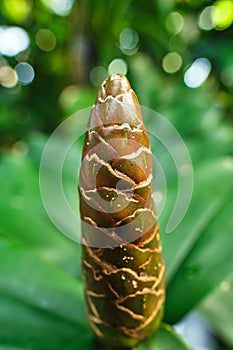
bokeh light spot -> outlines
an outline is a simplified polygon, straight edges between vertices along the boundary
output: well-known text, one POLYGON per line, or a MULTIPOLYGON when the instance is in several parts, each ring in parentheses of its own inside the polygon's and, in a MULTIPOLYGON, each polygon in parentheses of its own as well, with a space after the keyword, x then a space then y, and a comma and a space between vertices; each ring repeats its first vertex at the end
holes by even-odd
POLYGON ((23 157, 27 155, 28 154, 28 150, 29 150, 28 145, 25 141, 21 140, 18 140, 20 141, 15 142, 12 147, 12 152, 18 155, 23 157))
POLYGON ((176 12, 172 12, 167 16, 165 24, 168 31, 174 35, 180 33, 184 25, 184 22, 183 17, 180 13, 176 12))
POLYGON ((224 68, 221 74, 221 80, 225 86, 233 87, 233 65, 229 66, 228 66, 224 68))
POLYGON ((37 32, 35 40, 38 47, 42 50, 47 52, 51 51, 55 48, 56 44, 56 38, 54 34, 51 30, 47 29, 41 29, 37 32))
POLYGON ((109 64, 108 69, 109 74, 118 74, 116 73, 124 74, 124 76, 127 72, 127 65, 125 61, 121 59, 115 59, 109 64))
POLYGON ((16 65, 15 70, 17 74, 18 80, 21 84, 26 85, 30 84, 34 79, 35 75, 35 73, 33 67, 29 64, 25 62, 21 62, 16 65))
POLYGON ((93 68, 90 73, 90 80, 94 86, 100 86, 103 81, 107 76, 107 71, 104 67, 100 66, 97 66, 93 68))
POLYGON ((180 34, 184 42, 188 44, 189 45, 194 43, 197 42, 200 34, 197 21, 195 17, 189 14, 186 14, 184 18, 184 25, 180 34))
POLYGON ((124 28, 120 34, 119 39, 119 41, 121 50, 127 54, 132 54, 132 52, 135 53, 135 49, 137 46, 139 41, 139 37, 137 32, 133 29, 131 28, 125 28, 125 30, 124 28))
POLYGON ((31 11, 31 1, 27 0, 3 0, 2 8, 2 12, 4 16, 16 23, 21 23, 25 21, 29 15, 31 11))
POLYGON ((198 23, 199 28, 207 31, 213 29, 214 27, 214 25, 211 18, 211 14, 213 10, 214 7, 213 6, 209 6, 205 8, 204 8, 200 14, 199 16, 198 23))
POLYGON ((165 72, 170 73, 172 73, 171 74, 176 72, 181 68, 182 64, 182 57, 176 52, 171 52, 167 54, 163 57, 162 66, 165 72))
POLYGON ((20 27, 15 26, 9 27, 5 27, 1 26, 0 29, 0 52, 4 55, 11 57, 15 56, 19 53, 27 49, 30 43, 30 40, 28 35, 26 31, 20 27))
POLYGON ((232 24, 233 20, 233 1, 231 0, 221 0, 217 2, 216 2, 211 13, 211 18, 214 25, 216 29, 221 30, 223 30, 227 28, 232 24))
POLYGON ((0 83, 3 87, 10 88, 14 87, 17 83, 17 76, 15 70, 8 66, 3 66, 1 67, 0 68, 0 83))
POLYGON ((70 13, 74 3, 74 0, 43 0, 44 3, 51 11, 60 16, 66 16, 70 13))
POLYGON ((202 85, 208 77, 209 74, 211 70, 211 64, 209 60, 205 58, 197 58, 193 63, 189 69, 185 72, 184 79, 185 85, 191 88, 196 88, 202 85))
POLYGON ((66 87, 65 88, 61 93, 59 99, 60 104, 64 107, 69 106, 73 104, 77 101, 79 94, 79 89, 77 85, 70 85, 66 87))

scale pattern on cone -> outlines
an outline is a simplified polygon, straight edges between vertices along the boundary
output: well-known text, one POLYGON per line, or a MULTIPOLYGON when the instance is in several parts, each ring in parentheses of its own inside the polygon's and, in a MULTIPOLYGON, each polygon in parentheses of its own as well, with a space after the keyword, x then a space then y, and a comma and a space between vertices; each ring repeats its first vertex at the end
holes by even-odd
POLYGON ((103 82, 99 90, 96 102, 92 109, 84 142, 82 161, 79 179, 80 209, 82 224, 82 265, 87 307, 88 321, 95 334, 105 343, 117 348, 132 348, 147 338, 159 326, 163 313, 163 308, 165 297, 165 268, 162 256, 158 222, 156 218, 153 194, 152 157, 147 133, 142 119, 140 105, 126 77, 119 74, 114 74, 103 82))

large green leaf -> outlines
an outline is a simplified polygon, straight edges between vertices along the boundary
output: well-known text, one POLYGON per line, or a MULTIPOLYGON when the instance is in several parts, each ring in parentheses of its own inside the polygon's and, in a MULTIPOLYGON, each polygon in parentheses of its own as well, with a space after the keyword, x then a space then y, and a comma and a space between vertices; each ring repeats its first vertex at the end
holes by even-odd
POLYGON ((2 345, 4 350, 7 350, 9 345, 9 350, 43 350, 41 349, 49 350, 60 349, 64 345, 72 341, 77 338, 83 333, 83 329, 78 325, 56 316, 41 310, 27 303, 22 302, 14 297, 0 293, 0 344, 2 345))
POLYGON ((1 218, 0 225, 0 232, 8 236, 13 237, 17 240, 25 243, 41 255, 49 260, 58 262, 73 274, 78 275, 80 270, 80 246, 70 240, 58 231, 54 225, 50 221, 43 207, 39 189, 39 172, 37 166, 26 156, 12 153, 2 157, 0 165, 0 182, 5 185, 0 187, 0 193, 1 197, 0 206, 0 214, 1 218))
POLYGON ((229 277, 222 281, 219 287, 209 296, 202 303, 199 308, 218 335, 223 341, 228 344, 230 348, 233 348, 233 334, 232 330, 233 324, 233 277, 232 273, 229 277))
POLYGON ((0 346, 0 350, 25 350, 22 348, 16 347, 9 345, 5 346, 0 346))
MULTIPOLYGON (((196 266, 205 265, 207 270, 215 267, 215 254, 219 243, 218 226, 224 221, 227 214, 224 209, 232 188, 232 164, 229 158, 209 161, 196 167, 194 193, 189 211, 182 223, 171 235, 162 235, 164 247, 164 254, 166 262, 168 287, 166 311, 166 320, 173 322, 177 321, 214 288, 224 270, 230 267, 223 261, 221 269, 208 285, 204 283, 199 284, 199 277, 202 282, 206 276, 196 272, 196 266), (206 231, 210 224, 215 228, 216 239, 212 236, 211 241, 214 248, 209 250, 208 238, 203 241, 203 237, 208 237, 206 231), (199 257, 199 246, 202 255, 208 246, 209 256, 199 257), (195 293, 190 292, 194 281, 195 293), (185 297, 187 293, 191 295, 188 302, 185 297), (215 177, 210 177, 209 173, 214 173, 215 177), (206 285, 204 291, 202 285, 206 285)), ((3 180, 10 173, 8 185, 1 189, 5 203, 11 204, 7 207, 2 204, 0 208, 3 219, 1 223, 1 232, 25 243, 38 253, 51 260, 61 262, 64 267, 68 266, 68 271, 72 272, 80 269, 73 266, 75 261, 80 267, 80 247, 62 236, 58 232, 48 220, 43 210, 39 195, 36 169, 28 159, 21 156, 12 155, 3 158, 0 171, 3 180), (13 220, 8 219, 10 214, 13 220), (27 179, 26 184, 22 179, 27 179), (18 200, 22 197, 23 201, 18 200)), ((21 269, 26 274, 14 275, 12 269, 9 273, 3 269, 0 275, 0 282, 2 286, 6 285, 10 293, 12 286, 16 285, 17 294, 24 302, 37 305, 36 294, 31 296, 30 289, 43 291, 44 277, 39 276, 40 284, 35 289, 34 282, 24 279, 28 272, 24 264, 21 269), (10 283, 5 283, 7 275, 10 279, 10 283)), ((168 187, 168 199, 165 212, 161 218, 161 232, 166 226, 167 218, 175 197, 176 188, 172 182, 168 187)), ((51 312, 60 313, 60 306, 55 303, 49 306, 51 312)), ((230 237, 225 229, 223 242, 229 247, 231 242, 230 237)), ((49 300, 53 299, 53 289, 48 288, 44 295, 49 300)), ((61 294, 66 292, 60 288, 62 283, 60 279, 56 287, 61 294)), ((63 300, 65 309, 76 310, 71 304, 67 305, 63 300)), ((71 164, 68 174, 73 172, 73 165, 71 164)), ((70 174, 70 184, 75 180, 70 174)), ((24 261, 23 252, 19 260, 24 261)), ((44 269, 49 271, 49 265, 44 269)), ((35 271, 35 280, 38 276, 35 271)))
POLYGON ((171 350, 169 349, 176 350, 191 350, 191 347, 187 344, 184 341, 174 330, 172 327, 166 324, 162 324, 154 336, 153 335, 147 344, 142 345, 137 349, 140 350, 171 350))
MULTIPOLYGON (((0 280, 0 292, 8 298, 14 298, 28 306, 32 306, 45 311, 49 314, 54 315, 66 321, 76 324, 83 328, 87 327, 84 312, 84 301, 81 281, 76 280, 65 272, 59 267, 40 258, 17 243, 13 243, 2 239, 0 242, 0 255, 1 259, 0 280)), ((1 305, 0 309, 3 310, 3 304, 6 311, 8 306, 0 300, 1 305)))
POLYGON ((233 158, 225 158, 213 159, 210 161, 206 161, 198 165, 194 169, 194 187, 190 206, 180 225, 170 234, 164 234, 169 216, 173 205, 176 194, 176 188, 169 186, 167 192, 168 197, 165 209, 160 219, 161 230, 164 247, 164 255, 167 267, 167 282, 169 283, 180 269, 183 262, 203 233, 221 209, 231 197, 233 189, 233 158))
MULTIPOLYGON (((2 239, 0 242, 0 254, 2 263, 0 273, 0 344, 12 347, 35 350, 74 349, 78 347, 82 349, 92 350, 94 345, 92 332, 87 328, 84 313, 84 307, 81 283, 77 281, 72 277, 55 265, 40 258, 17 243, 13 243, 2 239)), ((140 350, 152 349, 165 350, 169 348, 175 349, 190 349, 182 340, 169 326, 163 325, 147 343, 139 347, 140 350)), ((103 349, 102 344, 97 347, 103 349)))
MULTIPOLYGON (((174 330, 172 327, 166 324, 162 324, 158 330, 143 344, 136 349, 141 350, 191 350, 191 347, 187 344, 184 341, 174 330)), ((97 349, 106 350, 112 350, 112 348, 104 346, 100 343, 96 341, 90 333, 86 333, 77 340, 77 341, 70 345, 61 349, 62 350, 75 350, 78 348, 88 350, 99 350, 97 349)))
POLYGON ((1 260, 0 279, 0 344, 6 346, 4 349, 8 346, 28 350, 39 350, 43 349, 48 350, 58 349, 64 345, 72 341, 85 331, 87 331, 86 319, 84 313, 84 302, 82 284, 56 265, 41 258, 31 251, 19 244, 2 238, 0 241, 0 256, 1 260))
POLYGON ((168 281, 166 312, 165 319, 170 323, 175 323, 198 303, 220 283, 229 274, 232 269, 233 264, 232 253, 232 247, 233 239, 232 234, 233 222, 232 218, 233 204, 231 200, 233 192, 233 168, 231 159, 226 160, 216 160, 208 163, 196 172, 194 192, 190 209, 181 225, 169 236, 164 237, 164 252, 167 263, 168 281))

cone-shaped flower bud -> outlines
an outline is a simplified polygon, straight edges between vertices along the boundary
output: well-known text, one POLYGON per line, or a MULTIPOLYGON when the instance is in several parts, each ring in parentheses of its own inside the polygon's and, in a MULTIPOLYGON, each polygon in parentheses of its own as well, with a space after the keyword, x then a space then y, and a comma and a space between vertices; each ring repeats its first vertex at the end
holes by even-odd
POLYGON ((147 133, 145 129, 138 100, 127 79, 122 75, 114 74, 103 82, 99 90, 96 102, 92 109, 84 142, 82 162, 79 181, 80 205, 82 224, 82 240, 83 246, 82 263, 87 305, 88 321, 95 334, 105 343, 117 348, 132 348, 147 338, 159 326, 163 313, 163 308, 165 297, 165 269, 162 257, 158 223, 156 218, 153 194, 152 157, 147 133))

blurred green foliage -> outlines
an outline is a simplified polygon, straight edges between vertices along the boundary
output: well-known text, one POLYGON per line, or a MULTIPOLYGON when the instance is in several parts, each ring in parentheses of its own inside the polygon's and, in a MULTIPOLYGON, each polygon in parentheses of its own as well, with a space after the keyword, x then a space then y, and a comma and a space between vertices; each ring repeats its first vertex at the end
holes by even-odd
POLYGON ((114 59, 122 59, 127 64, 129 77, 140 98, 141 103, 154 108, 172 121, 180 132, 194 136, 203 132, 203 128, 209 128, 221 119, 228 123, 232 117, 232 92, 233 84, 232 71, 233 49, 231 44, 232 38, 232 26, 222 29, 209 24, 213 15, 203 19, 203 11, 217 4, 213 1, 189 1, 161 0, 147 2, 127 0, 118 2, 104 0, 100 2, 80 0, 76 3, 59 1, 3 0, 0 5, 1 30, 7 26, 16 26, 25 30, 30 40, 29 47, 13 56, 3 55, 1 61, 2 72, 0 80, 5 84, 3 66, 9 64, 13 69, 20 62, 28 62, 35 69, 35 79, 29 84, 17 83, 9 88, 1 88, 0 100, 1 104, 1 146, 5 147, 26 136, 34 129, 47 132, 51 132, 64 116, 76 110, 92 104, 96 89, 92 83, 99 85, 106 75, 109 66, 114 59), (184 85, 184 73, 197 57, 208 58, 212 67, 210 75, 206 83, 195 91, 184 85), (181 59, 181 67, 173 56, 162 62, 167 54, 172 52, 178 54, 181 59), (163 68, 163 62, 168 70, 176 69, 174 73, 166 73, 163 68), (125 33, 124 29, 132 29, 136 35, 135 39, 131 32, 125 33), (97 67, 102 67, 102 70, 93 70, 97 67), (208 30, 201 29, 207 26, 208 30))
MULTIPOLYGON (((194 169, 194 190, 190 208, 180 226, 170 235, 163 234, 176 197, 177 187, 176 171, 163 148, 152 142, 152 149, 161 162, 167 178, 167 200, 160 221, 167 272, 167 299, 165 321, 171 324, 178 321, 194 308, 199 309, 212 326, 215 334, 225 346, 218 349, 233 349, 232 330, 233 326, 232 271, 233 221, 232 217, 233 179, 233 50, 233 2, 229 0, 154 0, 150 1, 114 0, 81 0, 77 1, 49 0, 0 0, 0 167, 1 193, 0 212, 0 348, 9 349, 92 349, 92 343, 83 312, 82 285, 80 274, 80 246, 63 235, 49 220, 41 200, 39 188, 39 167, 41 155, 49 135, 60 123, 73 113, 94 103, 98 86, 109 73, 116 72, 126 73, 142 105, 148 106, 166 117, 176 128, 184 140, 190 153, 194 169), (22 29, 24 34, 15 31, 6 31, 13 28, 22 29)), ((168 326, 162 326, 157 336, 141 349, 187 348, 168 326)), ((74 156, 64 176, 67 188, 72 192, 77 176, 72 165, 76 153, 80 158, 81 140, 73 149, 74 156)), ((156 127, 155 121, 147 117, 146 122, 150 129, 156 127)), ((73 191, 71 200, 75 200, 77 192, 73 191)))

